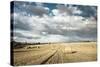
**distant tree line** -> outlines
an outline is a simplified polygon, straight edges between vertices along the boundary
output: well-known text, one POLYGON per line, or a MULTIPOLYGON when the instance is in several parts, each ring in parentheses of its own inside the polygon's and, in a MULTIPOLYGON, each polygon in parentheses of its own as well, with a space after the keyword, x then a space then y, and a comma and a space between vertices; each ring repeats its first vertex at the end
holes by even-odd
POLYGON ((48 44, 52 44, 50 43, 42 43, 38 42, 34 43, 22 42, 11 41, 11 46, 12 44, 13 48, 22 48, 28 45, 35 45, 48 44))

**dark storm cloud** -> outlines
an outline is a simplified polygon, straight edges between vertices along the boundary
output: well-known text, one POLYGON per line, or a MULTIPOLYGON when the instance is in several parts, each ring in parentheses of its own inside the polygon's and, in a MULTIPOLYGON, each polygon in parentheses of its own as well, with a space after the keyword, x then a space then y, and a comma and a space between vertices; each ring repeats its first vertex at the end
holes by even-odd
MULTIPOLYGON (((14 29, 27 30, 28 31, 32 30, 31 25, 30 25, 27 23, 25 23, 19 20, 14 21, 17 23, 13 25, 14 27, 14 29)), ((23 21, 24 21, 24 20, 23 19, 23 21)))
POLYGON ((33 36, 25 33, 25 32, 16 31, 12 32, 14 33, 14 37, 15 35, 18 39, 19 38, 32 39, 40 39, 40 37, 36 36, 34 38, 34 34, 33 36))
POLYGON ((32 25, 29 24, 29 18, 25 16, 20 15, 17 13, 13 14, 14 19, 13 17, 14 21, 13 19, 14 23, 13 24, 14 29, 25 30, 29 31, 32 30, 32 25), (14 17, 14 15, 15 15, 15 16, 14 17))
POLYGON ((87 38, 90 37, 96 37, 97 33, 97 28, 96 27, 92 28, 88 28, 88 27, 82 29, 76 30, 70 30, 66 29, 64 30, 58 27, 56 29, 52 27, 45 25, 44 25, 46 29, 42 31, 48 32, 46 33, 50 34, 54 34, 68 36, 73 37, 71 36, 76 36, 84 38, 87 37, 87 38))
POLYGON ((97 6, 85 6, 79 5, 81 6, 77 6, 80 11, 81 9, 82 13, 80 15, 84 17, 89 17, 93 16, 96 17, 97 15, 97 6))
POLYGON ((40 16, 42 16, 44 14, 48 14, 49 10, 48 12, 48 9, 43 8, 45 7, 38 6, 34 6, 28 9, 30 10, 34 13, 33 14, 40 16))
POLYGON ((19 38, 24 38, 29 39, 33 39, 33 37, 31 36, 26 36, 24 35, 20 32, 14 32, 14 36, 17 36, 19 38))
POLYGON ((20 1, 16 2, 18 1, 14 2, 14 8, 15 6, 14 11, 14 12, 18 13, 21 12, 25 12, 31 15, 35 15, 42 16, 44 14, 48 14, 49 11, 48 8, 46 8, 41 5, 35 5, 35 3, 23 2, 18 2, 20 1))

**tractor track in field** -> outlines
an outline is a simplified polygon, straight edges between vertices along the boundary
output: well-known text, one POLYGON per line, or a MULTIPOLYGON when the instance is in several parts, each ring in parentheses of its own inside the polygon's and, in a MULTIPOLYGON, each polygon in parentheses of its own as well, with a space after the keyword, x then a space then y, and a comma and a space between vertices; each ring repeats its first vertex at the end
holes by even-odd
POLYGON ((55 52, 50 56, 42 62, 39 64, 44 64, 55 55, 57 51, 56 49, 56 52, 55 52))
POLYGON ((60 48, 56 50, 55 53, 54 53, 51 55, 40 64, 52 64, 63 63, 62 53, 61 52, 60 48))

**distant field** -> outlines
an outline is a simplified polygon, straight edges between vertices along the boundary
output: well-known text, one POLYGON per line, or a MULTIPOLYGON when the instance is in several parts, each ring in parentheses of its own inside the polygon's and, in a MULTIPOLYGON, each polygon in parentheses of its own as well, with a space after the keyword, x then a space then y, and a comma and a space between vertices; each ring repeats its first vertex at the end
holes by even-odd
POLYGON ((97 47, 96 42, 77 42, 73 43, 59 43, 51 44, 33 45, 29 45, 22 48, 12 50, 14 51, 14 65, 28 65, 33 64, 31 65, 38 64, 50 64, 65 63, 77 62, 92 61, 96 61, 97 59, 97 47))

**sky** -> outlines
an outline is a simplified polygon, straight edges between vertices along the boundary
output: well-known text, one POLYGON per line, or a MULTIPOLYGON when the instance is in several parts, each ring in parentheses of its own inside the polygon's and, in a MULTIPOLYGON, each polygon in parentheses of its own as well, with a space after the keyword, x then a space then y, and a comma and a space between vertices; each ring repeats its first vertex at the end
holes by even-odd
POLYGON ((13 29, 11 29, 11 33, 12 31, 14 35, 13 38, 14 40, 20 42, 39 42, 43 43, 52 42, 65 42, 82 41, 96 41, 97 39, 97 7, 95 6, 84 5, 66 4, 48 3, 32 2, 14 1, 12 2, 11 3, 11 24, 13 24, 13 29))

